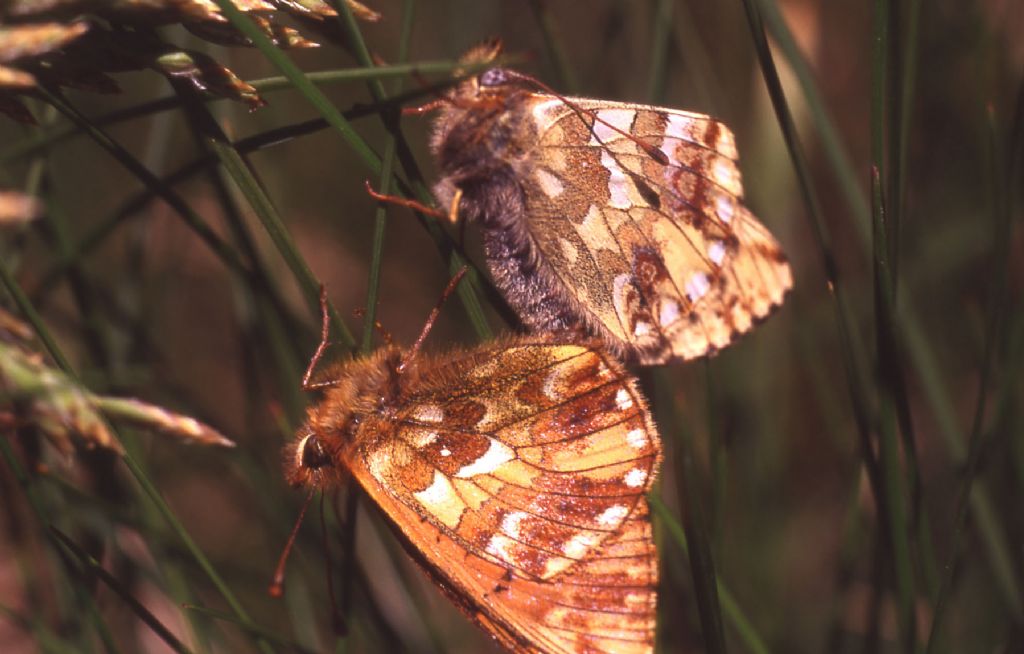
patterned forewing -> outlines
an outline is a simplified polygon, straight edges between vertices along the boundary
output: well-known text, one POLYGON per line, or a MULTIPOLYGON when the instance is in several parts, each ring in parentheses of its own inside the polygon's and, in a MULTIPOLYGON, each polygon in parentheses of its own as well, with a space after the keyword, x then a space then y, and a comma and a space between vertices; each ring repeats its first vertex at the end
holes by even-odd
POLYGON ((704 115, 653 107, 576 98, 570 101, 598 115, 598 122, 558 99, 537 93, 528 108, 537 126, 537 140, 529 171, 522 176, 531 233, 561 284, 588 312, 592 326, 622 343, 642 364, 694 358, 725 346, 778 306, 792 284, 791 271, 777 242, 744 206, 734 138, 726 126, 704 115), (667 164, 662 163, 620 132, 627 133, 660 152, 667 164))
POLYGON ((660 457, 660 441, 635 383, 611 357, 588 346, 549 344, 542 339, 534 342, 519 341, 481 349, 439 365, 403 398, 401 414, 389 425, 367 425, 363 428, 391 432, 386 439, 368 439, 349 464, 353 472, 438 573, 480 605, 478 621, 501 638, 548 643, 536 651, 618 651, 608 643, 630 643, 628 651, 649 651, 652 633, 656 562, 643 495, 651 486, 660 457))
POLYGON ((378 483, 366 466, 357 464, 352 469, 353 475, 387 514, 403 538, 411 555, 460 609, 513 652, 537 654, 648 654, 654 650, 658 564, 646 502, 643 498, 617 532, 589 557, 553 580, 524 579, 460 543, 408 505, 401 502, 378 483))

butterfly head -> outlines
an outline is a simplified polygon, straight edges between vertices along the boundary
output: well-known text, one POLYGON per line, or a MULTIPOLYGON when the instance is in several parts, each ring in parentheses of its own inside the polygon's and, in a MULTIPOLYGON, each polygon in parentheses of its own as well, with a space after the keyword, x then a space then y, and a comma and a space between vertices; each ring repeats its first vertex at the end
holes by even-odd
POLYGON ((325 468, 331 465, 331 458, 322 439, 314 431, 308 430, 300 438, 294 449, 294 459, 292 463, 293 471, 291 476, 293 485, 305 485, 312 478, 317 475, 325 468))
MULTIPOLYGON (((531 87, 520 74, 508 69, 495 66, 486 68, 481 72, 469 76, 452 91, 451 98, 456 108, 476 108, 492 104, 502 105, 509 93, 519 90, 530 91, 531 87)), ((469 71, 496 63, 499 56, 502 52, 502 42, 495 38, 483 42, 467 51, 460 59, 461 66, 455 73, 460 76, 466 75, 469 71)))
POLYGON ((306 422, 299 431, 296 438, 285 450, 286 477, 291 485, 325 487, 341 481, 347 456, 361 436, 360 428, 367 419, 387 411, 398 391, 399 376, 396 370, 401 361, 401 350, 392 346, 386 346, 367 356, 343 363, 324 372, 323 378, 327 380, 323 398, 309 408, 306 422))

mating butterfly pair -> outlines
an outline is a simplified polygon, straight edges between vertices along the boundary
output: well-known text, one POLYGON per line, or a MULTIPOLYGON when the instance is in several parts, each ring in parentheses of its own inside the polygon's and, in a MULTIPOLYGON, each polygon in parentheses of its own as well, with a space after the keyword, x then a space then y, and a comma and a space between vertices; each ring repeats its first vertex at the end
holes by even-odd
MULTIPOLYGON (((661 455, 658 434, 636 384, 617 358, 648 365, 695 358, 723 348, 780 304, 793 279, 777 243, 744 206, 733 137, 725 126, 707 116, 647 106, 559 96, 537 91, 537 83, 498 67, 462 82, 444 103, 431 143, 443 175, 434 192, 445 207, 455 202, 460 217, 481 225, 487 261, 495 283, 535 336, 513 337, 438 356, 404 352, 390 345, 365 358, 343 363, 321 376, 327 389, 291 448, 289 479, 294 484, 323 488, 349 472, 389 517, 413 555, 463 611, 514 652, 649 652, 653 650, 658 566, 646 501, 661 455)), ((466 64, 493 61, 501 46, 490 42, 465 55, 466 64)))

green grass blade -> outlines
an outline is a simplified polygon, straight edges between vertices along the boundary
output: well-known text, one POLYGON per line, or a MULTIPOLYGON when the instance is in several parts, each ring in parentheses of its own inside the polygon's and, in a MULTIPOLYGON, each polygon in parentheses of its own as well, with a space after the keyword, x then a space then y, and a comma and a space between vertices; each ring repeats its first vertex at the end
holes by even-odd
POLYGON ((244 274, 246 270, 234 250, 227 246, 220 238, 185 201, 108 135, 92 124, 71 105, 48 91, 44 95, 51 104, 87 132, 97 143, 143 183, 150 190, 167 202, 184 221, 224 264, 236 272, 244 274))
POLYGON ((711 654, 723 654, 726 650, 723 624, 717 588, 716 573, 703 514, 701 492, 696 465, 692 431, 686 423, 686 418, 676 406, 671 393, 672 382, 663 369, 655 373, 655 406, 660 408, 659 415, 662 431, 672 435, 672 448, 675 455, 675 469, 679 491, 690 564, 704 644, 711 654))
POLYGON ((285 76, 294 87, 341 136, 369 169, 375 174, 380 174, 381 161, 379 157, 353 128, 349 122, 309 79, 278 47, 274 45, 263 31, 259 28, 229 0, 214 0, 224 16, 258 48, 263 55, 285 76))
POLYGON ((676 3, 671 0, 654 0, 655 5, 653 35, 651 43, 650 70, 648 81, 647 98, 651 103, 657 105, 664 102, 667 83, 669 43, 673 24, 673 9, 676 3))
POLYGON ((189 604, 182 607, 187 610, 216 620, 234 624, 240 629, 255 637, 265 640, 285 650, 299 654, 314 654, 314 650, 309 649, 297 643, 282 638, 277 634, 264 629, 256 625, 239 620, 237 616, 206 607, 189 604))
MULTIPOLYGON (((879 506, 889 543, 896 584, 897 624, 903 651, 912 654, 916 646, 915 583, 911 558, 902 469, 896 422, 896 386, 894 381, 898 364, 893 329, 895 286, 890 239, 894 229, 889 223, 882 179, 887 179, 891 168, 888 161, 890 26, 891 5, 889 0, 875 0, 873 8, 871 110, 873 266, 875 297, 875 317, 879 378, 879 449, 883 475, 883 492, 879 506)), ((911 450, 906 450, 909 464, 911 450)))
MULTIPOLYGON (((159 493, 142 467, 129 453, 125 452, 121 458, 140 486, 144 493, 185 546, 188 552, 242 621, 252 622, 244 608, 170 508, 159 493)), ((60 349, 49 335, 46 328, 24 294, 3 265, 0 265, 0 277, 10 293, 19 302, 19 307, 37 330, 37 334, 46 345, 51 355, 62 370, 73 379, 78 378, 60 349)), ((270 651, 266 643, 260 643, 260 649, 266 653, 270 651)), ((116 434, 116 430, 111 427, 111 433, 116 434)))
POLYGON ((874 457, 870 434, 872 419, 866 392, 866 376, 860 363, 868 360, 850 313, 845 287, 841 282, 828 227, 824 221, 820 203, 813 188, 811 175, 767 40, 757 0, 743 0, 755 49, 769 95, 795 171, 833 303, 840 340, 840 350, 854 418, 856 422, 862 455, 874 494, 878 499, 882 496, 880 472, 874 457))
POLYGON ((854 226, 864 242, 870 240, 871 222, 871 211, 864 188, 863 178, 855 174, 853 165, 836 127, 814 80, 814 74, 799 48, 794 37, 778 8, 776 0, 759 0, 765 24, 787 63, 794 72, 823 151, 846 203, 854 226))
MULTIPOLYGON (((300 286, 313 315, 319 315, 320 283, 307 265, 270 198, 238 152, 228 141, 226 136, 211 118, 211 128, 217 131, 208 135, 208 145, 218 158, 263 225, 300 286)), ((353 348, 355 344, 354 336, 336 310, 329 305, 329 315, 333 328, 347 347, 353 348)))
MULTIPOLYGON (((311 72, 305 74, 312 84, 319 86, 387 78, 449 73, 461 66, 460 62, 443 60, 311 72)), ((37 155, 81 133, 81 128, 73 123, 49 126, 26 138, 0 150, 0 168, 25 158, 37 155)), ((179 108, 183 102, 178 95, 148 101, 134 106, 108 112, 91 118, 90 122, 97 127, 105 127, 179 108)), ((261 94, 294 89, 292 82, 286 76, 274 76, 246 81, 261 94)), ((415 92, 417 96, 432 92, 437 89, 429 88, 415 92)), ((207 102, 223 100, 219 97, 201 98, 207 102)))
POLYGON ((66 548, 68 552, 77 558, 89 575, 93 575, 101 581, 123 600, 142 622, 147 625, 154 634, 175 652, 187 653, 191 651, 165 626, 122 585, 119 580, 104 569, 100 563, 90 556, 75 543, 72 539, 55 527, 50 526, 50 530, 60 544, 66 548))
MULTIPOLYGON (((719 579, 717 583, 717 592, 720 599, 723 613, 746 647, 748 651, 754 654, 771 654, 763 638, 749 619, 723 582, 719 579)), ((667 529, 669 534, 685 555, 689 556, 689 545, 687 541, 685 531, 672 512, 657 496, 649 495, 648 500, 649 504, 662 523, 667 529)))
MULTIPOLYGON (((858 235, 866 249, 871 238, 871 212, 851 162, 816 88, 810 68, 800 53, 790 31, 779 13, 774 0, 760 0, 773 36, 787 60, 797 75, 830 168, 838 181, 858 235)), ((950 389, 943 380, 937 354, 929 343, 927 334, 909 301, 903 300, 900 309, 900 324, 909 366, 922 390, 927 407, 938 427, 937 432, 952 459, 963 464, 967 455, 963 433, 953 408, 956 404, 950 389)), ((973 484, 971 503, 974 519, 972 523, 978 532, 999 591, 1012 615, 1024 615, 1024 594, 1013 570, 1011 550, 1004 528, 997 519, 990 495, 982 479, 973 484)), ((903 103, 904 111, 908 111, 910 103, 903 103)), ((908 37, 907 48, 911 47, 913 40, 908 37)))
MULTIPOLYGON (((993 235, 993 250, 990 267, 990 291, 987 304, 984 349, 979 374, 979 380, 968 444, 967 460, 955 506, 952 543, 939 588, 926 648, 926 654, 934 653, 942 633, 958 560, 961 554, 961 542, 971 504, 970 500, 985 446, 984 425, 992 379, 995 374, 997 346, 1004 341, 1005 309, 1011 305, 1007 283, 1010 278, 1010 251, 1012 218, 1010 195, 1013 181, 1018 179, 1013 150, 1006 157, 1000 146, 1001 140, 991 108, 989 114, 989 126, 990 174, 992 179, 993 235)), ((1013 148, 1015 133, 1024 128, 1024 85, 1019 92, 1015 123, 1009 140, 1013 148)), ((1012 575, 1014 570, 1010 567, 1005 573, 1012 575)))
POLYGON ((530 6, 535 19, 539 25, 547 54, 554 67, 558 80, 558 86, 569 94, 577 93, 579 89, 579 84, 573 69, 570 63, 561 39, 554 19, 545 0, 530 0, 530 6))

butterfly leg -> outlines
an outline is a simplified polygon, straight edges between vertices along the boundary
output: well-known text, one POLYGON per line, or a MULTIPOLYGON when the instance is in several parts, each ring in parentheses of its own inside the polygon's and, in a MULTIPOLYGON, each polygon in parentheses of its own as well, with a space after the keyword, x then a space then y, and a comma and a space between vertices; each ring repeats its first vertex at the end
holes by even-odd
POLYGON ((444 219, 449 218, 449 215, 435 208, 426 205, 422 203, 395 195, 385 194, 378 193, 372 186, 369 180, 365 180, 365 186, 366 190, 369 195, 378 201, 405 207, 417 212, 439 219, 444 219))
POLYGON ((450 103, 444 99, 438 98, 419 106, 409 107, 402 107, 402 115, 422 115, 438 109, 450 103))

